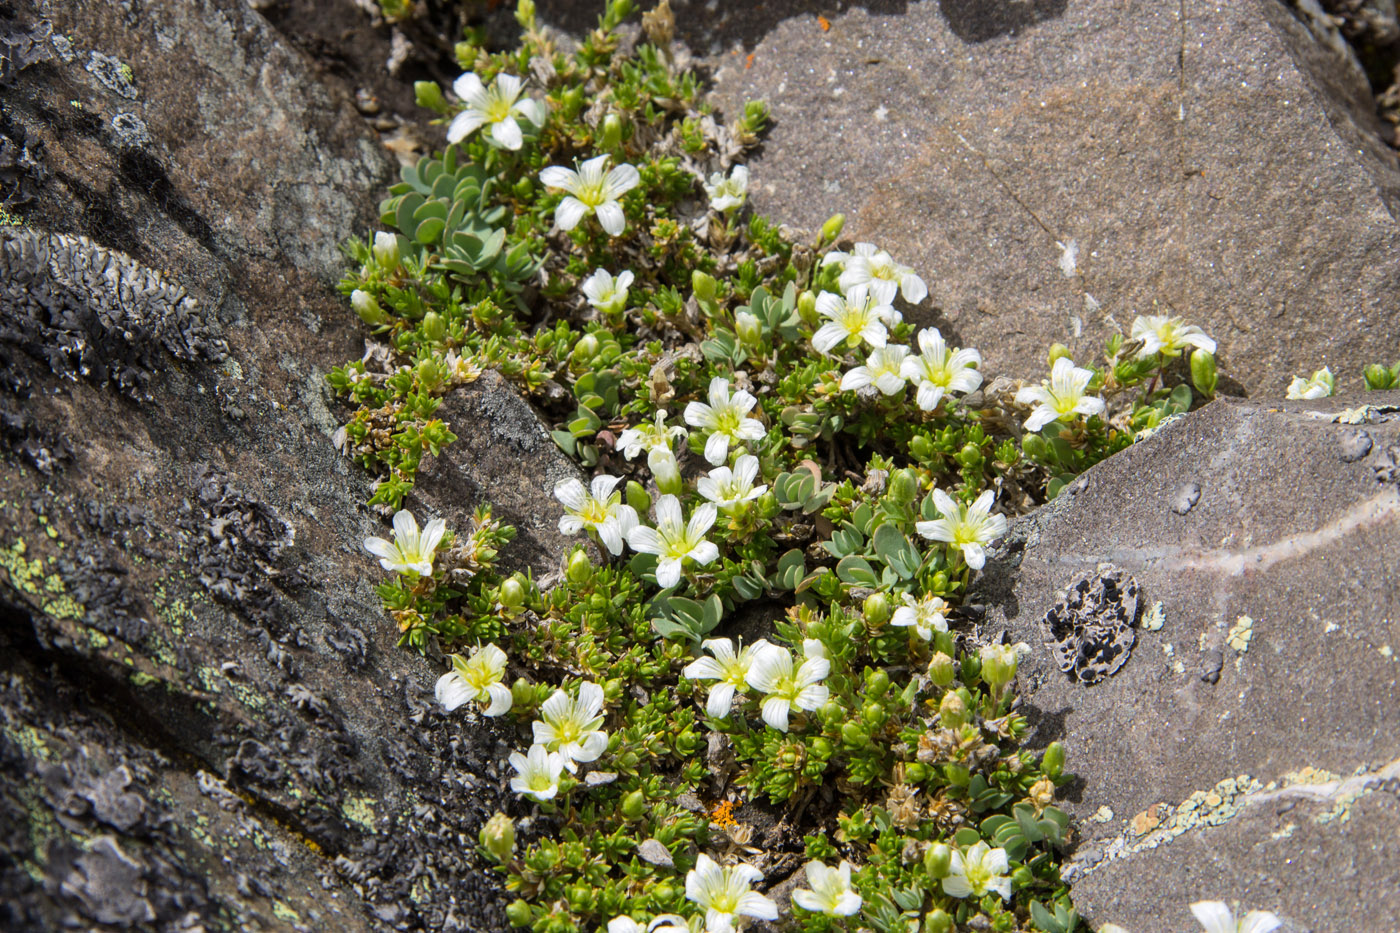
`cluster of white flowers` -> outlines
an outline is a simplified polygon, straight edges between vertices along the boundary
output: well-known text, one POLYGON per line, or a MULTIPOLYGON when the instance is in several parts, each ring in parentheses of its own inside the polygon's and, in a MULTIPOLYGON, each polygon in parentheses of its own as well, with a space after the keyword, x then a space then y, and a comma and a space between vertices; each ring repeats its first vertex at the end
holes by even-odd
POLYGON ((820 641, 811 638, 803 642, 803 658, 799 666, 790 650, 762 639, 736 653, 733 643, 727 638, 705 640, 702 647, 714 656, 697 659, 683 669, 682 675, 693 680, 715 680, 708 694, 706 711, 712 718, 722 718, 730 714, 735 693, 751 688, 763 695, 760 706, 762 718, 768 726, 783 732, 788 732, 790 713, 793 708, 810 711, 820 708, 829 699, 829 688, 820 682, 830 674, 830 662, 820 641))
POLYGON ((678 462, 672 446, 673 439, 684 439, 689 433, 681 426, 666 426, 667 412, 663 409, 657 412, 652 424, 643 423, 623 430, 617 440, 617 449, 621 451, 626 459, 630 460, 646 451, 648 465, 662 493, 679 494, 681 490, 681 479, 678 462))
POLYGON ((525 755, 514 751, 508 760, 517 773, 509 782, 513 791, 540 801, 549 800, 558 793, 560 780, 564 771, 577 772, 578 764, 596 761, 608 748, 608 734, 600 728, 603 723, 604 691, 598 684, 586 681, 580 684, 576 698, 558 689, 540 707, 540 719, 532 723, 534 743, 525 755))
POLYGON ((926 283, 911 269, 894 261, 889 253, 868 242, 858 242, 851 253, 831 251, 823 258, 822 266, 841 263, 842 270, 838 283, 842 292, 849 296, 853 290, 863 288, 868 290, 881 305, 891 305, 898 292, 912 305, 918 305, 927 295, 926 283))
POLYGON ((730 933, 745 917, 770 921, 778 919, 778 910, 776 903, 768 897, 751 890, 753 884, 763 879, 762 873, 752 866, 743 864, 722 867, 702 852, 698 857, 696 865, 686 876, 685 897, 705 910, 705 928, 708 933, 730 933))

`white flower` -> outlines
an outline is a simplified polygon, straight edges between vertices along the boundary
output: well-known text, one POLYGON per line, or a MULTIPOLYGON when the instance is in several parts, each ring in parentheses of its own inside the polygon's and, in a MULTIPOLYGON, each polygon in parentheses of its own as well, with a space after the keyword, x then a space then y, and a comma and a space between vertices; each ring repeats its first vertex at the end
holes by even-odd
POLYGON ((685 885, 686 897, 706 910, 705 924, 707 933, 729 933, 734 929, 736 918, 741 916, 767 920, 776 920, 778 916, 777 904, 769 898, 750 890, 750 886, 763 878, 762 873, 752 866, 740 864, 724 869, 702 852, 698 858, 695 868, 687 873, 685 885))
POLYGON ((546 117, 546 106, 541 102, 529 98, 519 99, 523 85, 521 78, 508 74, 499 74, 488 89, 474 73, 469 72, 461 75, 453 84, 453 90, 467 107, 451 121, 447 135, 448 143, 457 143, 483 125, 490 125, 492 142, 506 149, 520 150, 523 140, 521 129, 515 118, 517 114, 536 126, 542 126, 546 117))
POLYGON ((710 209, 720 212, 730 211, 741 207, 745 201, 749 177, 748 169, 744 166, 740 165, 733 168, 728 179, 721 173, 713 173, 704 187, 710 199, 710 209))
POLYGON ((907 381, 901 370, 910 348, 900 345, 889 345, 874 350, 868 357, 865 365, 853 368, 843 376, 840 385, 841 391, 853 391, 873 385, 883 394, 887 396, 903 391, 907 381))
POLYGON ((944 491, 935 488, 932 494, 941 518, 935 520, 916 522, 916 530, 920 535, 931 540, 946 542, 961 549, 966 564, 973 570, 981 570, 985 562, 985 546, 1007 531, 1007 519, 990 511, 994 501, 994 493, 990 490, 983 491, 970 507, 956 502, 944 491))
POLYGON ((912 627, 923 641, 931 641, 934 631, 944 632, 948 631, 946 613, 949 607, 948 603, 940 597, 932 595, 926 595, 918 601, 906 593, 903 598, 905 604, 895 609, 891 622, 893 626, 912 627))
POLYGON ((711 382, 708 391, 709 405, 694 400, 688 404, 684 412, 684 419, 687 424, 710 432, 705 445, 705 459, 712 465, 721 465, 727 460, 730 444, 741 445, 746 441, 762 439, 766 434, 763 423, 747 415, 757 404, 756 397, 744 390, 735 391, 731 399, 728 380, 716 376, 711 382))
POLYGON ((431 574, 434 554, 446 531, 444 519, 432 519, 421 532, 412 514, 406 509, 397 512, 393 517, 394 537, 393 542, 377 537, 365 538, 364 548, 380 559, 381 566, 387 571, 410 572, 425 576, 431 574))
POLYGON ((616 446, 629 461, 644 451, 648 453, 658 450, 671 451, 672 438, 684 438, 688 433, 684 427, 666 425, 667 412, 663 409, 657 412, 652 423, 642 423, 622 431, 617 440, 616 446))
POLYGON ((756 654, 746 678, 748 684, 766 695, 761 705, 762 718, 769 726, 783 732, 788 732, 790 711, 793 706, 809 711, 819 709, 829 698, 829 688, 819 682, 830 673, 830 661, 823 656, 811 656, 816 653, 809 650, 807 658, 794 673, 794 657, 786 648, 769 644, 756 654))
POLYGON ((893 326, 902 320, 901 315, 888 303, 878 302, 863 288, 856 288, 844 297, 828 292, 822 292, 816 299, 816 312, 829 319, 812 336, 813 347, 825 355, 838 346, 854 348, 863 341, 874 347, 885 347, 887 340, 887 326, 893 326))
POLYGON ((1321 370, 1314 372, 1310 378, 1294 377, 1287 390, 1286 398, 1292 400, 1308 400, 1329 397, 1334 393, 1334 378, 1329 367, 1325 367, 1321 370))
POLYGON ((736 691, 742 691, 746 685, 746 679, 757 653, 772 645, 764 639, 742 649, 736 654, 733 643, 727 638, 705 640, 701 646, 712 654, 713 658, 702 657, 692 662, 682 670, 682 676, 694 680, 717 680, 708 693, 706 711, 707 715, 713 718, 723 718, 731 712, 733 698, 736 691))
POLYGON ((901 292, 909 304, 919 304, 927 295, 926 284, 912 269, 895 262, 888 252, 878 249, 873 243, 855 243, 853 253, 829 252, 823 260, 823 266, 837 261, 843 263, 843 270, 839 280, 840 289, 849 296, 853 289, 868 288, 880 304, 891 304, 897 292, 901 292))
POLYGON ((605 270, 600 268, 582 283, 582 289, 590 305, 602 313, 614 315, 624 311, 627 305, 628 291, 630 285, 634 280, 634 274, 630 271, 623 271, 615 278, 605 270))
POLYGON ((513 702, 512 691, 502 683, 507 662, 507 655, 493 643, 475 649, 469 659, 464 659, 459 655, 451 655, 454 670, 440 677, 434 690, 437 699, 449 713, 472 699, 485 704, 484 715, 499 716, 510 710, 513 702))
POLYGON ((518 774, 510 780, 511 789, 516 793, 533 797, 541 802, 557 795, 560 778, 566 762, 560 753, 548 751, 542 744, 533 744, 526 756, 514 751, 509 757, 509 762, 518 774))
POLYGON ((607 933, 690 933, 690 927, 685 918, 675 914, 662 914, 652 919, 648 925, 644 927, 627 915, 621 915, 612 919, 608 924, 607 933))
POLYGON ((920 355, 906 358, 903 363, 902 375, 917 385, 916 400, 921 410, 933 411, 947 392, 970 393, 981 385, 983 378, 977 368, 981 362, 980 353, 974 349, 958 349, 950 353, 946 343, 937 328, 926 328, 917 333, 920 355))
POLYGON ((950 873, 942 879, 942 886, 945 893, 953 897, 963 898, 971 896, 979 898, 994 890, 1006 900, 1011 898, 1011 881, 1008 872, 1008 858, 1004 848, 991 849, 985 842, 980 841, 965 851, 954 849, 951 860, 950 873))
POLYGON ((707 503, 696 507, 688 523, 684 520, 679 500, 676 496, 668 494, 660 497, 656 506, 657 525, 655 529, 640 524, 628 534, 628 542, 635 551, 657 555, 659 559, 656 574, 658 584, 664 588, 675 586, 680 582, 683 561, 688 558, 698 564, 707 564, 718 558, 719 550, 715 544, 705 539, 705 534, 714 523, 717 517, 714 505, 707 503))
POLYGON ((607 733, 599 729, 603 721, 604 692, 600 685, 585 681, 579 687, 577 699, 571 698, 562 689, 556 691, 540 708, 541 720, 532 723, 534 741, 550 751, 556 751, 563 757, 564 767, 573 772, 577 770, 577 762, 593 762, 608 748, 607 733))
POLYGON ((852 865, 844 859, 836 870, 816 860, 806 863, 805 870, 808 884, 812 890, 798 889, 792 893, 792 902, 806 910, 836 916, 850 916, 859 911, 862 905, 862 898, 853 888, 851 882, 852 865))
POLYGON ((540 180, 546 186, 565 190, 570 194, 562 200, 556 209, 555 222, 562 231, 572 230, 587 213, 595 212, 602 227, 610 236, 620 236, 625 226, 625 216, 618 198, 641 182, 637 168, 623 163, 604 173, 608 155, 603 155, 583 162, 576 171, 560 166, 549 166, 539 173, 540 180))
POLYGON ((1273 912, 1263 911, 1251 911, 1238 921, 1229 907, 1222 901, 1201 901, 1190 904, 1190 909, 1207 933, 1268 933, 1282 925, 1280 920, 1273 912))
POLYGON ((378 231, 375 236, 372 252, 376 261, 381 267, 387 270, 391 270, 397 267, 400 261, 400 251, 396 234, 385 231, 378 231))
POLYGON ((564 480, 556 484, 553 495, 564 505, 566 511, 559 521, 559 528, 562 533, 572 535, 586 527, 594 530, 605 548, 613 555, 621 554, 626 536, 639 524, 635 508, 621 503, 621 493, 613 491, 622 478, 601 474, 594 477, 588 489, 577 479, 564 480))
POLYGON ((1170 357, 1175 357, 1187 346, 1199 348, 1209 353, 1214 353, 1217 345, 1201 328, 1194 325, 1184 325, 1180 317, 1156 316, 1137 316, 1133 321, 1130 332, 1131 339, 1144 341, 1137 355, 1137 359, 1153 356, 1160 352, 1170 357))
POLYGON ((1033 432, 1038 431, 1050 422, 1071 420, 1076 414, 1089 416, 1101 413, 1105 410, 1105 402, 1100 398, 1085 398, 1085 389, 1093 377, 1092 370, 1076 367, 1068 357, 1058 357, 1052 367, 1051 378, 1038 387, 1027 386, 1018 391, 1015 401, 1019 404, 1036 406, 1024 425, 1025 430, 1033 432))
POLYGON ((710 471, 708 475, 697 480, 696 489, 701 496, 714 503, 720 510, 729 509, 742 502, 756 499, 767 491, 768 485, 753 486, 759 471, 759 460, 751 455, 745 454, 738 457, 733 470, 726 466, 720 466, 710 471))

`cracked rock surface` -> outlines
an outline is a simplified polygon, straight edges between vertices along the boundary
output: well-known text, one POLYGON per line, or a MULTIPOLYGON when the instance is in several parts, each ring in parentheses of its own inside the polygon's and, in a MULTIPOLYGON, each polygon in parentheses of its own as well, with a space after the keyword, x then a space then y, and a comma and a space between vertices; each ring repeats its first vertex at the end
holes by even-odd
POLYGON ((1320 932, 1380 928, 1400 911, 1400 628, 1400 554, 1400 490, 1375 470, 1400 439, 1400 391, 1305 402, 1216 401, 1087 472, 1081 486, 1015 523, 1002 547, 989 558, 984 583, 990 625, 1034 646, 1017 679, 1036 746, 1060 739, 1076 781, 1060 792, 1083 837, 1067 866, 1077 908, 1096 925, 1113 921, 1136 933, 1171 933, 1192 928, 1187 904, 1199 898, 1224 899, 1275 911, 1295 929, 1320 932), (1130 662, 1092 687, 1067 679, 1041 632, 1059 591, 1079 580, 1098 577, 1107 564, 1136 580, 1142 606, 1160 605, 1160 628, 1140 622, 1130 662), (1354 460, 1338 454, 1360 426, 1338 420, 1362 420, 1374 447, 1354 460), (1199 501, 1184 515, 1171 506, 1186 478, 1199 485, 1199 501))
MULTIPOLYGON (((364 505, 372 479, 333 448, 340 412, 323 379, 329 368, 362 355, 365 332, 334 287, 344 269, 339 243, 370 228, 394 159, 356 110, 352 86, 318 67, 242 0, 149 0, 140 4, 0 2, 0 201, 24 225, 0 230, 0 930, 503 930, 503 897, 489 882, 469 840, 505 800, 502 762, 520 740, 507 725, 441 712, 432 695, 442 664, 396 648, 397 633, 372 588, 383 574, 359 543, 388 524, 364 505)), ((523 528, 502 559, 544 575, 559 566, 558 507, 545 480, 570 470, 529 407, 500 380, 483 378, 456 410, 451 427, 467 440, 432 465, 453 481, 424 485, 406 505, 463 529, 473 508, 508 483, 506 508, 523 528)))
MULTIPOLYGON (((871 0, 821 5, 802 0, 708 6, 701 0, 673 0, 680 35, 712 71, 722 107, 733 114, 747 98, 767 101, 774 124, 752 169, 751 199, 758 211, 813 232, 836 210, 847 214, 846 236, 875 242, 925 278, 935 312, 922 308, 916 323, 939 325, 955 345, 979 347, 997 372, 1039 379, 1046 345, 1062 341, 1080 358, 1138 314, 1180 314, 1218 339, 1223 373, 1255 392, 1281 395, 1290 374, 1309 373, 1325 364, 1353 379, 1368 362, 1393 359, 1400 314, 1393 299, 1400 283, 1400 173, 1395 152, 1385 142, 1365 75, 1334 26, 1295 14, 1280 1, 1124 3, 1119 0, 871 0)), ((578 3, 540 1, 540 7, 575 29, 591 27, 578 3)))

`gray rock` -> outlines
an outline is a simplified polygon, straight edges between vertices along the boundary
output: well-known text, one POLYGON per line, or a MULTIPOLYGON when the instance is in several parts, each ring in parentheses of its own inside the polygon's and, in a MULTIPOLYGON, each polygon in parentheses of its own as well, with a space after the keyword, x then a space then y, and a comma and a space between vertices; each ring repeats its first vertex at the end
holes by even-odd
POLYGON ((870 2, 825 9, 831 28, 823 32, 806 0, 723 5, 717 14, 678 0, 673 4, 682 33, 707 58, 726 113, 736 113, 746 98, 769 101, 774 123, 761 155, 752 162, 751 203, 779 221, 814 231, 835 210, 848 214, 847 237, 875 241, 928 280, 932 302, 909 317, 956 332, 958 344, 981 347, 992 370, 1037 377, 1050 342, 1066 342, 1078 358, 1096 352, 1107 332, 1141 314, 1180 314, 1218 339, 1223 371, 1252 393, 1281 394, 1289 376, 1330 364, 1342 385, 1356 381, 1362 365, 1393 356, 1400 282, 1400 173, 1394 152, 1384 144, 1365 76, 1333 26, 1304 23, 1276 0, 1125 5, 1117 0, 870 2))
POLYGON ((1332 399, 1270 406, 1219 400, 1092 469, 1085 488, 1015 522, 1001 553, 988 560, 984 586, 988 624, 1036 647, 1057 591, 1107 563, 1137 579, 1144 604, 1162 603, 1165 625, 1138 629, 1132 660, 1091 688, 1063 676, 1053 651, 1037 646, 1020 667, 1023 710, 1036 730, 1033 745, 1061 739, 1077 781, 1062 790, 1062 804, 1077 818, 1082 840, 1067 870, 1077 907, 1095 926, 1111 920, 1136 933, 1190 930, 1189 901, 1217 898, 1279 913, 1295 930, 1334 931, 1381 928, 1400 913, 1400 858, 1384 840, 1400 829, 1400 621, 1392 582, 1400 577, 1400 496, 1393 485, 1378 481, 1373 462, 1400 440, 1399 392, 1370 394, 1373 450, 1350 462, 1337 458, 1338 444, 1354 434, 1344 402, 1332 399), (1215 491, 1182 518, 1169 505, 1186 476, 1215 491))

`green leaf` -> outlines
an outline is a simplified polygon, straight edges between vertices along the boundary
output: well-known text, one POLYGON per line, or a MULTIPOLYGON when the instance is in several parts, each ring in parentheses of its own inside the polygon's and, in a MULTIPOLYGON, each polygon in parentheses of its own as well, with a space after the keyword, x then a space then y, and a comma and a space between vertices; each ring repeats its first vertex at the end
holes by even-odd
POLYGON ((864 558, 852 555, 844 558, 838 562, 836 569, 837 576, 844 582, 853 585, 873 587, 878 585, 878 579, 872 567, 864 558))
POLYGON ((908 539, 895 525, 886 523, 877 527, 872 538, 872 543, 879 558, 903 580, 910 580, 922 562, 921 556, 908 539))
POLYGON ((804 555, 801 549, 794 548, 784 553, 779 559, 777 564, 776 585, 780 588, 790 590, 794 589, 806 574, 804 555))

